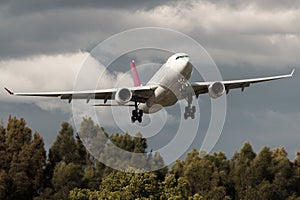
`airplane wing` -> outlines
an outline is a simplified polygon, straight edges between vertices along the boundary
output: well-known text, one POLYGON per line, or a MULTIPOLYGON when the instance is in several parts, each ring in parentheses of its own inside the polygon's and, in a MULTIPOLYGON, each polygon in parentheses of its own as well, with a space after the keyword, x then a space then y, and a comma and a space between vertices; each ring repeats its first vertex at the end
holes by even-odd
MULTIPOLYGON (((6 88, 5 89, 10 95, 23 96, 45 97, 60 97, 61 99, 65 99, 69 100, 70 103, 72 99, 86 99, 88 103, 89 99, 102 99, 106 102, 106 101, 114 98, 114 94, 118 91, 118 88, 106 89, 95 90, 77 91, 54 92, 46 92, 24 93, 15 93, 10 90, 6 88)), ((145 102, 153 95, 154 91, 157 87, 156 85, 146 85, 148 86, 144 86, 132 87, 128 88, 132 93, 132 99, 130 100, 135 100, 139 102, 145 102)))
MULTIPOLYGON (((224 84, 226 92, 228 93, 231 89, 241 88, 243 92, 244 88, 251 86, 250 85, 250 84, 267 81, 275 80, 285 78, 289 78, 293 76, 295 70, 294 68, 290 74, 275 76, 259 78, 245 79, 239 80, 219 81, 220 82, 224 84)), ((212 81, 210 82, 195 82, 191 84, 192 87, 194 91, 197 96, 200 94, 208 93, 208 87, 213 83, 215 83, 212 81)))

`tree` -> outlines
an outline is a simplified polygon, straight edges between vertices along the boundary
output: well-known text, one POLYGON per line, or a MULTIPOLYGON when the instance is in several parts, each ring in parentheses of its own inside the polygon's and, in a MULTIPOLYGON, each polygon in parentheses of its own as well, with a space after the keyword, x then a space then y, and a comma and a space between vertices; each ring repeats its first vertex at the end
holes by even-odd
POLYGON ((176 160, 175 164, 172 167, 170 171, 170 173, 175 175, 176 178, 183 177, 184 175, 184 168, 185 162, 180 160, 176 160))
POLYGON ((67 199, 69 195, 69 191, 74 188, 77 187, 81 187, 82 185, 83 171, 81 167, 77 164, 71 163, 66 164, 68 163, 61 161, 56 165, 53 176, 52 183, 55 189, 54 199, 67 199))
POLYGON ((290 161, 287 157, 287 153, 283 147, 273 149, 272 154, 273 170, 274 176, 273 185, 275 192, 273 199, 286 199, 291 195, 293 194, 291 192, 294 185, 293 186, 294 181, 294 171, 292 167, 292 163, 290 161))
POLYGON ((1 169, 3 170, 0 170, 0 199, 5 199, 9 194, 10 189, 9 187, 10 179, 8 175, 5 170, 1 169))
POLYGON ((297 151, 296 153, 296 157, 294 161, 294 170, 295 178, 294 187, 294 191, 296 191, 296 194, 294 194, 300 196, 300 152, 297 151))
POLYGON ((87 151, 86 150, 87 156, 85 157, 89 160, 87 160, 87 164, 93 165, 94 161, 93 157, 95 158, 99 158, 99 157, 103 151, 108 140, 108 135, 104 130, 103 128, 98 125, 95 125, 92 119, 84 117, 82 122, 81 123, 80 130, 78 134, 78 138, 80 138, 85 146, 92 154, 92 156, 89 155, 87 151))
POLYGON ((251 177, 253 185, 254 186, 258 185, 260 183, 264 180, 269 181, 269 182, 273 180, 272 167, 272 158, 270 148, 266 147, 263 147, 259 153, 255 158, 253 161, 251 168, 252 172, 252 177, 251 177))
POLYGON ((28 144, 31 140, 31 129, 25 125, 27 124, 23 118, 19 119, 18 118, 9 116, 8 122, 7 123, 6 134, 6 138, 7 154, 8 152, 11 156, 12 158, 13 154, 18 154, 18 153, 22 148, 24 144, 28 144))
POLYGON ((52 165, 55 166, 55 164, 61 161, 63 161, 67 163, 67 164, 75 161, 78 159, 76 153, 77 145, 76 147, 76 142, 74 136, 74 131, 72 127, 69 123, 65 122, 63 122, 61 126, 61 129, 58 134, 55 141, 52 146, 49 150, 49 159, 52 165))
POLYGON ((97 189, 99 186, 103 177, 107 174, 112 171, 112 170, 101 163, 97 160, 103 152, 104 149, 108 140, 108 135, 103 128, 95 124, 91 118, 84 117, 81 123, 80 130, 78 134, 76 135, 77 143, 78 154, 80 155, 81 159, 85 159, 85 162, 81 164, 84 169, 84 175, 83 179, 85 187, 92 189, 97 189))
POLYGON ((38 194, 40 189, 43 185, 42 185, 44 178, 44 171, 46 164, 46 152, 44 148, 44 142, 42 137, 36 132, 35 131, 33 138, 33 139, 29 147, 28 152, 30 156, 30 158, 28 174, 31 179, 34 192, 34 196, 38 194))
POLYGON ((19 154, 14 154, 10 167, 9 171, 9 175, 11 178, 13 183, 12 186, 13 191, 16 191, 12 195, 17 198, 22 199, 20 198, 28 199, 28 196, 34 196, 38 195, 39 191, 42 186, 44 175, 44 170, 46 158, 46 154, 45 152, 43 139, 35 131, 33 141, 29 144, 24 144, 23 148, 19 152, 19 154))
POLYGON ((147 157, 146 149, 147 145, 146 143, 146 139, 142 138, 140 133, 137 133, 135 137, 131 137, 128 133, 120 134, 116 133, 111 135, 103 151, 99 157, 101 161, 105 161, 105 165, 106 164, 120 170, 124 170, 124 171, 130 167, 132 168, 148 170, 149 166, 147 161, 147 157))
POLYGON ((203 196, 207 196, 209 192, 212 188, 212 179, 215 168, 214 164, 209 161, 209 160, 203 158, 191 163, 186 167, 185 172, 185 176, 189 182, 190 183, 192 192, 202 194, 203 196))
POLYGON ((74 138, 74 131, 71 125, 64 122, 54 143, 50 150, 47 164, 43 138, 37 132, 33 133, 22 118, 9 117, 6 128, 0 124, 0 199, 8 200, 17 199, 25 200, 30 199, 38 200, 47 199, 123 199, 212 199, 279 199, 300 200, 300 153, 298 152, 294 161, 288 160, 287 153, 283 147, 271 150, 267 147, 263 147, 257 155, 249 143, 245 143, 240 151, 236 152, 229 161, 223 152, 210 154, 200 151, 193 150, 187 154, 185 160, 177 160, 169 172, 159 152, 146 152, 147 142, 140 132, 133 137, 128 134, 113 134, 109 136, 102 128, 94 123, 91 118, 84 118, 80 131, 74 138), (121 166, 122 171, 118 171, 106 166, 95 158, 105 159, 107 165, 121 166), (94 152, 90 155, 85 147, 94 152))
POLYGON ((0 129, 0 155, 1 161, 0 174, 1 178, 0 185, 0 193, 1 199, 31 199, 39 194, 39 193, 43 187, 44 171, 46 156, 43 140, 36 131, 32 137, 30 128, 26 126, 26 122, 23 118, 19 119, 10 116, 7 123, 6 131, 1 124, 0 129))
POLYGON ((231 190, 231 195, 238 199, 244 199, 248 198, 248 195, 254 190, 251 190, 252 185, 250 177, 251 177, 251 171, 250 167, 254 158, 256 157, 256 155, 251 146, 250 143, 246 142, 241 149, 240 152, 234 154, 233 158, 230 161, 230 175, 232 182, 234 190, 232 192, 231 190))
POLYGON ((147 165, 146 169, 149 171, 153 171, 157 176, 159 180, 164 180, 165 176, 168 172, 168 168, 165 164, 164 161, 159 152, 155 152, 153 156, 151 151, 147 159, 147 165))
POLYGON ((160 197, 162 199, 186 199, 190 196, 191 192, 189 182, 183 177, 181 177, 177 179, 176 178, 174 174, 168 174, 165 178, 165 179, 162 183, 162 193, 160 197))
MULTIPOLYGON (((114 171, 104 178, 98 190, 94 191, 81 189, 75 189, 70 192, 70 199, 88 199, 89 197, 93 197, 90 199, 159 199, 160 193, 160 188, 157 179, 156 175, 152 173, 147 173, 140 171, 140 173, 123 172, 119 171, 114 171)), ((130 171, 130 169, 127 170, 130 171)))
POLYGON ((0 126, 0 170, 3 169, 7 171, 9 169, 10 159, 11 155, 10 154, 9 155, 7 151, 6 136, 6 132, 5 128, 1 125, 0 126))

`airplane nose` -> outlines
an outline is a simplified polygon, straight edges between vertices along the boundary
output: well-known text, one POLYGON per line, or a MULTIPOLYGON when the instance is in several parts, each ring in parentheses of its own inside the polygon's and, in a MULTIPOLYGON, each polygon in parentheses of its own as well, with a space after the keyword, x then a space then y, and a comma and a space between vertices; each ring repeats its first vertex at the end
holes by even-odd
POLYGON ((189 57, 185 57, 181 59, 184 61, 184 66, 188 65, 188 64, 190 60, 190 58, 189 57))

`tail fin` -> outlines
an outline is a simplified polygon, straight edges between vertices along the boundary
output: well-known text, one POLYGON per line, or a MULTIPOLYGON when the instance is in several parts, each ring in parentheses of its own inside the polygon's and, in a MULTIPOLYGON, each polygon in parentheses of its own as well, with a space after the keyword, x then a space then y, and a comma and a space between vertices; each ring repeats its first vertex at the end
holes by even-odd
POLYGON ((130 65, 131 67, 132 72, 134 80, 134 85, 135 87, 140 86, 141 86, 141 83, 136 69, 135 62, 136 61, 132 60, 130 65))

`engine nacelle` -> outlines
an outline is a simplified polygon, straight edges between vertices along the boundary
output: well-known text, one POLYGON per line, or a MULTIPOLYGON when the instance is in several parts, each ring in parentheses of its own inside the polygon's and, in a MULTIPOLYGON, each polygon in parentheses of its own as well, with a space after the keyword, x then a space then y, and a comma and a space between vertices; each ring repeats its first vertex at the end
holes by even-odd
POLYGON ((219 82, 215 82, 211 84, 210 84, 208 88, 208 92, 210 97, 215 99, 216 98, 220 97, 221 96, 225 93, 225 87, 223 83, 219 82))
POLYGON ((131 100, 132 96, 132 92, 129 89, 125 88, 121 88, 120 90, 119 88, 115 94, 115 100, 119 105, 123 105, 127 103, 131 100))

